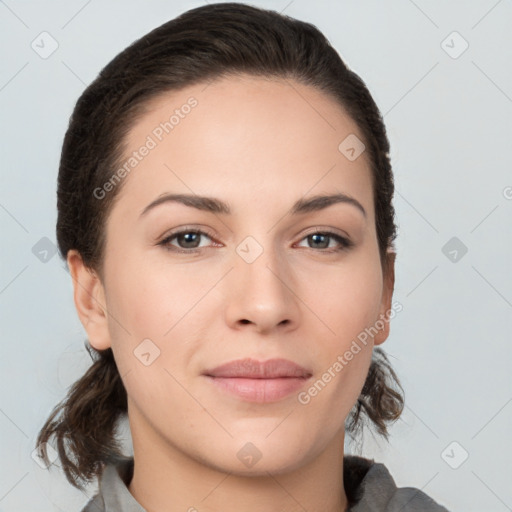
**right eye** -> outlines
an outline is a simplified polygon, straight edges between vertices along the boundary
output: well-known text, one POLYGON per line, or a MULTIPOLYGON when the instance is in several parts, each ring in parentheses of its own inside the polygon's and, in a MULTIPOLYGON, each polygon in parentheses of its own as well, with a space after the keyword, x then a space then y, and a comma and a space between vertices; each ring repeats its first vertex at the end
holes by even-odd
POLYGON ((190 253, 197 252, 206 246, 200 246, 201 236, 211 239, 211 236, 205 231, 194 229, 182 229, 179 231, 173 232, 167 236, 157 244, 163 246, 166 250, 184 253, 190 253), (171 243, 175 238, 178 244, 178 247, 171 243))

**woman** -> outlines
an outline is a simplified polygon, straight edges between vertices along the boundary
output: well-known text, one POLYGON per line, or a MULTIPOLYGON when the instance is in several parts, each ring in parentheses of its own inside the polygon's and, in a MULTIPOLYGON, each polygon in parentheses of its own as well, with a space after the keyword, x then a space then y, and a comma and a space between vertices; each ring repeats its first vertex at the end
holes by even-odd
POLYGON ((361 79, 346 66, 316 27, 261 8, 222 2, 190 10, 139 39, 110 62, 78 100, 65 137, 59 173, 57 234, 60 252, 67 261, 74 284, 74 301, 95 362, 48 418, 37 439, 41 456, 46 457, 46 444, 53 435, 67 480, 79 488, 97 476, 101 487, 83 511, 273 510, 346 511, 447 510, 416 488, 397 488, 385 466, 370 459, 344 454, 345 432, 354 437, 367 417, 386 439, 387 424, 399 418, 404 405, 400 384, 379 345, 389 336, 389 320, 400 305, 392 304, 396 231, 392 199, 394 189, 386 132, 378 109, 361 79), (127 414, 133 443, 133 458, 123 454, 116 435, 117 421, 127 414))

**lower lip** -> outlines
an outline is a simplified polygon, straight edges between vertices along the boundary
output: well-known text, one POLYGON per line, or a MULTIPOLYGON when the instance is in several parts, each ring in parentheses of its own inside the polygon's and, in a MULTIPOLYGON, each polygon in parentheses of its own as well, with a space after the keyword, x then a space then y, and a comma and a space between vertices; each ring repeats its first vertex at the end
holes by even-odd
POLYGON ((227 378, 206 376, 209 380, 221 389, 227 392, 240 397, 246 401, 260 403, 268 403, 278 401, 301 389, 309 378, 284 377, 278 378, 227 378))

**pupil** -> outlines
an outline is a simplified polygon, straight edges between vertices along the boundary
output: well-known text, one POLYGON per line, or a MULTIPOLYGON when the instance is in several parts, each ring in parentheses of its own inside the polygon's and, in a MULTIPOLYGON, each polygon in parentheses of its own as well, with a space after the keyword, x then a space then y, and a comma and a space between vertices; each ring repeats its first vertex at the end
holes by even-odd
MULTIPOLYGON (((324 237, 322 238, 326 239, 327 237, 325 235, 321 234, 314 234, 316 235, 311 235, 311 238, 316 242, 319 236, 320 237, 324 237)), ((328 243, 326 246, 325 244, 325 240, 324 241, 324 243, 322 247, 323 248, 327 247, 328 243)))
POLYGON ((191 244, 189 243, 195 244, 193 243, 198 241, 193 239, 198 237, 198 233, 194 233, 190 232, 192 233, 186 233, 180 236, 185 240, 185 243, 186 247, 188 247, 187 243, 188 244, 191 244))

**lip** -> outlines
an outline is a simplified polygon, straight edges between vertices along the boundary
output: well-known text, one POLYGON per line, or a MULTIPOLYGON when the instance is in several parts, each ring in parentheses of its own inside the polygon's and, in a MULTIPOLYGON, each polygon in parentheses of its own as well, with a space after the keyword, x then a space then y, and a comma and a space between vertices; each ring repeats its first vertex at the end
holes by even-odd
POLYGON ((312 373, 294 362, 284 359, 273 359, 262 362, 250 358, 232 361, 204 372, 203 375, 219 389, 249 402, 264 403, 276 402, 299 390, 311 378, 312 373))
POLYGON ((204 375, 215 377, 234 377, 256 379, 268 379, 284 377, 311 377, 311 372, 294 362, 283 358, 276 358, 261 362, 255 359, 248 358, 231 361, 211 369, 205 371, 204 375))

